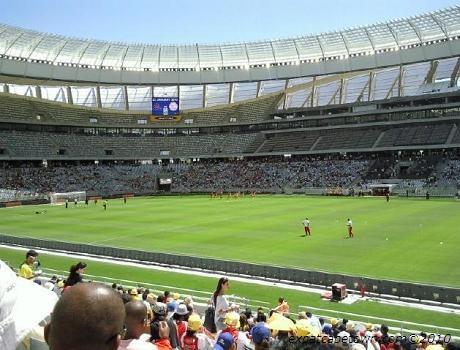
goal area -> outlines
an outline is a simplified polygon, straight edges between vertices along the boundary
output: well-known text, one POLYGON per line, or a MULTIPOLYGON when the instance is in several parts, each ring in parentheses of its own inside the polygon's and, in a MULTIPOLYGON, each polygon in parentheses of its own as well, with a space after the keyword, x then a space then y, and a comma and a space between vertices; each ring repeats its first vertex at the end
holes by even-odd
POLYGON ((70 202, 74 202, 76 198, 77 202, 81 202, 86 200, 86 192, 84 191, 78 191, 76 192, 55 193, 50 193, 49 197, 50 199, 51 204, 57 204, 66 202, 66 200, 70 202))

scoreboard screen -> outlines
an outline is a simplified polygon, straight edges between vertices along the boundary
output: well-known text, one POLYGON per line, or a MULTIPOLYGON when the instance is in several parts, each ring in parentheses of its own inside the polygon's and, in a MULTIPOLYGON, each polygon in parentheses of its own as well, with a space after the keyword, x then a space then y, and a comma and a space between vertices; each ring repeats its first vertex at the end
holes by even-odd
POLYGON ((161 117, 167 119, 171 117, 175 116, 179 114, 179 97, 152 97, 152 115, 157 117, 161 117))

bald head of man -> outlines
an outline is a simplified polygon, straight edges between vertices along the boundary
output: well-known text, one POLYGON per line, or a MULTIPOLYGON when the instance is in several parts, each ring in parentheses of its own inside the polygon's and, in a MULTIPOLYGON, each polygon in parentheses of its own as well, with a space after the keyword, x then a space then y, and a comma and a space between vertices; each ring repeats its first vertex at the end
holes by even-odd
POLYGON ((126 332, 125 339, 138 339, 142 334, 146 333, 150 333, 150 318, 147 309, 146 305, 141 301, 132 301, 125 304, 125 314, 126 312, 125 320, 126 332))
POLYGON ((51 350, 105 350, 117 349, 120 341, 120 333, 122 332, 125 315, 125 309, 122 301, 119 295, 109 288, 103 285, 95 283, 80 283, 72 287, 64 293, 57 303, 53 311, 50 324, 45 329, 45 338, 51 350))

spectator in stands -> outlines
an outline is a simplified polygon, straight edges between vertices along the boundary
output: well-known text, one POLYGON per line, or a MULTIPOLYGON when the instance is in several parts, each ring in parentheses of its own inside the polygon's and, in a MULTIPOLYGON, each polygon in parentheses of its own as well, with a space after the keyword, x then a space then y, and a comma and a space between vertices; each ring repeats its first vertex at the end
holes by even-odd
POLYGON ((129 296, 130 294, 131 301, 137 301, 141 300, 140 296, 139 298, 138 289, 136 288, 131 288, 129 291, 129 296))
POLYGON ((214 341, 212 336, 203 326, 200 316, 197 314, 191 314, 188 321, 186 331, 180 338, 181 348, 184 350, 213 350, 214 341))
POLYGON ((219 335, 215 345, 213 349, 216 350, 237 350, 236 345, 233 338, 231 334, 227 333, 223 333, 219 335))
POLYGON ((36 270, 35 266, 39 266, 39 264, 37 258, 39 254, 34 250, 30 249, 32 250, 27 251, 25 260, 22 264, 19 271, 18 275, 23 278, 31 280, 32 279, 40 275, 41 274, 41 270, 36 270))
POLYGON ((170 329, 166 321, 167 307, 165 303, 160 302, 156 302, 152 307, 154 317, 152 322, 150 326, 151 338, 159 348, 172 349, 172 342, 176 348, 179 344, 173 343, 178 340, 176 340, 177 334, 174 334, 170 329))
POLYGON ((155 344, 159 350, 171 350, 172 348, 169 339, 170 334, 170 330, 166 322, 165 321, 161 321, 160 323, 159 321, 159 329, 158 327, 159 333, 159 339, 155 341, 155 344))
POLYGON ((82 275, 84 271, 87 266, 87 264, 82 262, 78 262, 77 264, 71 266, 69 273, 69 275, 65 283, 65 287, 68 287, 76 285, 75 284, 83 282, 82 275))
POLYGON ((255 344, 254 350, 258 350, 267 349, 269 348, 270 336, 270 331, 269 329, 264 322, 259 322, 252 328, 250 333, 252 338, 252 342, 255 344))
POLYGON ((314 316, 311 312, 306 312, 307 319, 312 326, 318 329, 318 331, 321 331, 322 329, 322 325, 318 317, 314 316))
POLYGON ((184 299, 184 304, 188 307, 189 305, 192 309, 193 311, 193 300, 191 296, 186 296, 184 299))
POLYGON ((224 320, 225 320, 225 314, 231 310, 228 302, 225 296, 229 289, 229 280, 225 277, 221 277, 218 282, 216 289, 213 294, 213 303, 215 310, 215 323, 217 331, 225 329, 226 327, 224 320))
POLYGON ((125 306, 125 310, 126 314, 125 319, 125 328, 126 326, 125 334, 119 345, 118 350, 157 350, 156 346, 149 342, 150 334, 150 316, 144 303, 140 301, 130 301, 125 306))
POLYGON ((250 342, 245 332, 239 331, 240 325, 240 321, 239 323, 240 316, 237 312, 231 311, 226 314, 225 318, 225 322, 226 328, 216 334, 219 336, 222 333, 230 333, 232 336, 236 344, 236 350, 243 350, 249 346, 250 342))
POLYGON ((289 314, 289 306, 286 300, 282 297, 281 296, 278 300, 278 305, 274 310, 279 313, 283 315, 285 314, 289 314))
POLYGON ((43 334, 43 327, 39 325, 49 316, 58 298, 55 293, 32 282, 18 277, 6 263, 0 260, 0 349, 4 350, 29 349, 30 335, 37 339, 44 339, 43 334))
POLYGON ((45 328, 45 338, 51 350, 92 350, 117 349, 120 343, 120 335, 123 330, 123 324, 125 316, 125 309, 119 295, 107 286, 96 283, 79 283, 64 293, 56 305, 52 314, 51 321, 45 328))
MULTIPOLYGON (((146 307, 147 308, 147 312, 151 321, 153 318, 153 313, 151 308, 151 304, 149 301, 149 297, 150 293, 149 289, 147 289, 143 291, 142 296, 142 301, 146 307)), ((151 296, 150 300, 152 300, 153 302, 153 297, 151 296)))
POLYGON ((177 309, 173 315, 172 318, 173 323, 174 323, 177 330, 178 339, 180 340, 185 333, 187 329, 187 323, 189 316, 189 312, 186 305, 184 304, 179 304, 177 309))

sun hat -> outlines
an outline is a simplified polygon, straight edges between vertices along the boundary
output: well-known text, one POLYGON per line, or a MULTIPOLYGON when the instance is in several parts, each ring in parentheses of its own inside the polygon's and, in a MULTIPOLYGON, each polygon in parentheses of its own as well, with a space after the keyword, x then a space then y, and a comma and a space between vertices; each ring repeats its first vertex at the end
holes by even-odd
POLYGON ((186 305, 184 304, 179 304, 175 312, 177 314, 181 316, 187 315, 188 314, 188 310, 186 305))
POLYGON ((192 331, 198 331, 201 327, 203 323, 199 315, 195 313, 191 315, 190 316, 188 319, 187 328, 191 330, 192 331))
POLYGON ((236 329, 240 327, 240 317, 238 313, 236 312, 227 312, 225 316, 225 324, 230 327, 232 327, 236 329))

